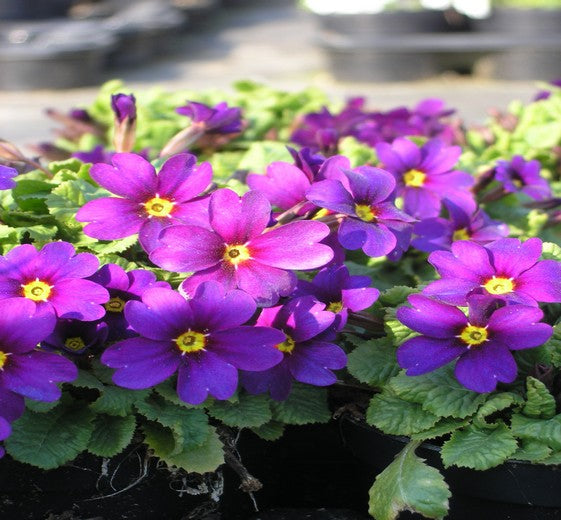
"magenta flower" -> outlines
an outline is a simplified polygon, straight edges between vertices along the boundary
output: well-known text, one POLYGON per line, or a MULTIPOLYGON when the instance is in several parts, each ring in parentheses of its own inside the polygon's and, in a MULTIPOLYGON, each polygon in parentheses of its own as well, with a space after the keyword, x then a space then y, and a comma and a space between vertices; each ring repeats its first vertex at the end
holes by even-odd
POLYGON ((511 161, 499 160, 495 169, 495 179, 503 184, 505 191, 512 193, 520 192, 535 200, 544 200, 552 197, 552 192, 547 180, 540 176, 541 163, 537 160, 526 161, 521 155, 515 155, 511 161))
POLYGON ((447 199, 460 206, 464 206, 474 198, 469 190, 475 180, 467 172, 451 170, 457 162, 462 150, 459 146, 444 146, 443 142, 437 139, 430 140, 421 147, 406 138, 398 138, 391 145, 387 143, 379 143, 376 147, 377 154, 385 169, 391 172, 397 180, 397 196, 403 197, 404 203, 403 210, 413 216, 420 219, 435 217, 439 216, 442 201, 447 199))
POLYGON ((195 123, 203 128, 205 133, 214 133, 227 134, 240 132, 242 127, 241 120, 241 112, 239 107, 228 107, 227 102, 221 102, 213 107, 197 102, 191 101, 185 106, 176 108, 176 112, 190 118, 195 123))
POLYGON ((16 186, 16 182, 12 178, 18 175, 17 169, 6 166, 0 164, 0 190, 10 189, 16 186))
POLYGON ((462 208, 445 202, 449 215, 448 219, 438 217, 425 219, 415 224, 413 228, 413 234, 417 235, 412 241, 412 246, 422 251, 429 252, 440 250, 449 250, 453 242, 460 240, 469 240, 484 245, 508 236, 510 228, 504 223, 492 220, 481 208, 469 213, 462 208))
POLYGON ((53 331, 57 319, 52 313, 39 311, 34 303, 25 299, 0 301, 0 316, 2 316, 0 324, 0 402, 3 406, 0 415, 7 419, 20 414, 24 397, 42 401, 56 401, 62 394, 56 383, 72 381, 78 374, 76 366, 67 359, 59 355, 35 350, 37 344, 43 340, 53 331))
POLYGON ((543 317, 542 311, 536 307, 521 305, 508 305, 497 308, 497 300, 479 294, 468 298, 469 317, 456 307, 433 300, 422 295, 412 295, 407 299, 413 308, 404 306, 397 309, 397 318, 408 327, 421 334, 404 342, 397 350, 397 358, 399 365, 407 370, 407 375, 413 376, 428 373, 457 359, 455 367, 455 376, 462 385, 471 390, 483 393, 495 390, 498 382, 511 383, 517 376, 517 365, 510 351, 536 347, 545 343, 553 333, 552 327, 545 323, 538 323, 543 317))
POLYGON ((423 290, 424 294, 454 305, 465 305, 468 296, 474 292, 501 298, 511 303, 518 303, 537 307, 538 302, 561 302, 561 263, 554 260, 539 260, 542 249, 542 241, 537 238, 532 238, 522 243, 516 238, 503 238, 485 246, 468 241, 459 241, 452 244, 451 251, 436 251, 430 254, 428 259, 442 278, 432 282, 423 290))
POLYGON ((296 275, 289 270, 306 270, 321 267, 333 258, 333 250, 319 242, 329 234, 329 229, 325 224, 315 221, 303 221, 293 222, 276 228, 268 229, 271 208, 269 203, 260 192, 250 191, 241 198, 234 192, 228 189, 219 189, 211 195, 209 209, 211 230, 196 226, 177 225, 164 230, 160 236, 161 245, 150 254, 151 261, 166 270, 180 272, 194 272, 181 284, 181 289, 189 294, 193 294, 197 286, 205 280, 216 280, 229 289, 239 288, 250 294, 259 304, 264 306, 274 304, 280 296, 288 296, 296 287, 296 275))
POLYGON ((221 400, 228 399, 235 392, 238 382, 238 369, 253 371, 267 369, 282 361, 282 354, 273 346, 285 340, 283 334, 268 327, 242 325, 251 318, 256 309, 256 304, 250 296, 240 290, 227 291, 217 282, 206 282, 198 288, 192 299, 187 300, 178 293, 169 289, 155 288, 144 291, 142 302, 134 301, 128 302, 125 309, 126 318, 139 337, 127 339, 110 346, 103 354, 101 359, 104 364, 117 369, 113 376, 114 383, 126 388, 135 389, 149 388, 165 380, 177 372, 177 393, 182 400, 193 405, 202 403, 209 395, 221 400))
POLYGON ((250 393, 257 394, 269 391, 272 398, 279 401, 284 400, 289 396, 294 380, 317 386, 327 386, 336 382, 336 375, 331 371, 346 366, 346 356, 343 350, 331 342, 334 338, 332 325, 335 317, 333 313, 324 310, 326 306, 308 295, 290 300, 286 305, 264 309, 257 321, 257 325, 272 327, 282 332, 283 338, 275 347, 283 354, 282 362, 267 370, 260 372, 242 372, 242 384, 250 393))
POLYGON ((404 250, 408 248, 411 225, 414 219, 398 210, 393 203, 393 194, 396 184, 392 174, 380 169, 365 166, 352 170, 344 170, 343 175, 344 186, 340 180, 328 179, 314 184, 308 191, 307 198, 316 205, 339 214, 345 215, 338 230, 338 238, 344 248, 352 250, 361 248, 368 256, 377 257, 386 255, 395 249, 404 250))
POLYGON ((106 313, 102 305, 109 300, 109 295, 106 289, 91 281, 83 279, 93 274, 97 270, 99 263, 95 255, 88 253, 76 254, 72 244, 65 242, 53 242, 46 244, 39 252, 31 245, 27 244, 15 247, 4 256, 0 256, 0 299, 21 300, 25 299, 33 301, 41 311, 48 310, 55 313, 59 318, 71 318, 87 321, 97 320, 106 313))
POLYGON ((120 93, 111 96, 111 107, 119 123, 122 123, 126 119, 133 123, 136 119, 136 100, 133 94, 128 95, 120 93))
POLYGON ((41 348, 45 350, 56 351, 63 351, 72 354, 83 354, 86 350, 97 349, 101 349, 105 344, 108 334, 108 328, 106 324, 102 322, 89 322, 67 319, 59 319, 56 324, 54 331, 40 343, 41 348))
POLYGON ((179 154, 167 160, 158 174, 149 162, 135 153, 114 154, 112 160, 113 166, 101 163, 95 164, 90 171, 92 178, 100 185, 119 197, 105 197, 87 202, 77 213, 76 219, 81 222, 91 222, 84 227, 84 233, 91 237, 103 240, 113 240, 123 238, 138 233, 141 245, 148 253, 157 245, 158 236, 164 228, 178 222, 200 224, 206 222, 206 201, 196 198, 211 184, 212 172, 209 163, 203 163, 197 168, 195 156, 188 154, 179 154))
POLYGON ((294 296, 310 295, 326 305, 326 310, 335 313, 335 318, 333 325, 336 330, 341 330, 347 322, 348 311, 356 312, 370 307, 377 299, 380 293, 378 289, 370 287, 372 280, 367 276, 351 276, 345 264, 322 269, 311 282, 299 280, 294 296))
POLYGON ((144 292, 152 287, 170 288, 169 283, 162 281, 157 281, 155 273, 147 270, 138 269, 127 272, 121 267, 115 264, 106 264, 95 273, 89 279, 108 289, 110 297, 108 302, 104 304, 106 312, 103 321, 107 324, 108 330, 107 341, 111 342, 127 338, 136 334, 130 328, 124 314, 125 303, 132 300, 140 301, 144 292))

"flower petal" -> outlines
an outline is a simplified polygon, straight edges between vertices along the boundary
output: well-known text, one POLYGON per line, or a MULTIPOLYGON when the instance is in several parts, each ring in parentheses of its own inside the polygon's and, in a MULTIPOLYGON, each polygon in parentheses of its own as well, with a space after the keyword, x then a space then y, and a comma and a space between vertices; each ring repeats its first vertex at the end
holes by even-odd
POLYGON ((516 285, 515 290, 525 295, 530 296, 538 302, 556 303, 561 302, 561 265, 558 261, 552 260, 544 260, 538 262, 533 266, 517 277, 515 283, 516 285))
POLYGON ((553 328, 549 325, 545 323, 538 323, 543 317, 543 313, 538 307, 530 307, 522 305, 508 305, 495 311, 489 319, 488 326, 494 339, 514 350, 536 347, 541 345, 548 341, 553 333, 553 328))
POLYGON ((399 366, 407 370, 407 375, 412 376, 421 375, 430 372, 447 364, 465 352, 467 347, 458 345, 456 341, 449 339, 441 339, 431 338, 424 336, 418 336, 405 341, 398 349, 396 355, 399 366))
POLYGON ((195 155, 183 153, 170 157, 163 165, 158 174, 158 185, 157 192, 159 196, 165 199, 171 199, 177 202, 187 201, 195 198, 209 186, 212 180, 212 168, 209 163, 203 163, 197 168, 195 155))
POLYGON ((142 208, 135 202, 129 200, 110 197, 106 197, 87 202, 83 207, 78 210, 75 218, 80 222, 90 222, 84 228, 84 233, 89 236, 103 240, 117 240, 137 233, 145 219, 142 213, 142 208))
POLYGON ((488 245, 487 249, 491 252, 490 256, 498 276, 516 277, 534 265, 539 259, 542 249, 542 243, 540 239, 536 238, 532 238, 522 243, 518 239, 510 238, 505 238, 488 245))

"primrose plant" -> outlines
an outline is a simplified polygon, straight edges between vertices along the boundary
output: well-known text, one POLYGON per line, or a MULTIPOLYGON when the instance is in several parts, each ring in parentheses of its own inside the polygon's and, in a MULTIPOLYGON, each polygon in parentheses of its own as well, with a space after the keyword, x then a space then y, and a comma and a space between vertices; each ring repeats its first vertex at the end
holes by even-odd
POLYGON ((324 422, 353 408, 353 419, 411 440, 393 463, 377 477, 371 491, 370 512, 376 518, 394 518, 407 508, 436 519, 446 515, 450 492, 442 475, 414 454, 421 441, 438 442, 443 463, 483 470, 513 459, 549 464, 561 463, 558 421, 561 279, 559 156, 553 143, 536 150, 524 138, 535 135, 551 107, 561 106, 561 93, 553 91, 507 117, 500 114, 486 127, 466 131, 440 99, 424 100, 411 110, 402 106, 388 112, 366 110, 362 99, 352 99, 341 109, 326 108, 326 97, 314 90, 292 95, 242 81, 231 94, 170 93, 128 94, 120 83, 107 84, 92 106, 65 114, 49 111, 63 125, 55 142, 36 145, 39 158, 29 158, 9 142, 0 141, 0 439, 11 458, 51 470, 84 453, 113 458, 133 442, 147 446, 148 453, 178 470, 206 474, 237 455, 232 449, 234 429, 248 429, 267 440, 279 439, 285 425, 324 422), (328 391, 342 403, 338 410, 328 407, 328 391), (419 479, 431 483, 417 489, 419 479))

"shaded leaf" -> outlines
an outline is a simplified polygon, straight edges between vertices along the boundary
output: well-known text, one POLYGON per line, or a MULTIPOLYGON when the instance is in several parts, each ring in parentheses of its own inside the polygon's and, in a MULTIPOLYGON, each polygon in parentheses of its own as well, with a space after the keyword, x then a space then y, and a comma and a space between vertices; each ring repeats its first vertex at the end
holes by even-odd
POLYGON ((118 454, 131 442, 136 426, 136 421, 134 415, 130 415, 123 417, 115 416, 104 414, 98 414, 93 423, 94 428, 87 447, 88 451, 96 455, 104 457, 112 457, 118 454))

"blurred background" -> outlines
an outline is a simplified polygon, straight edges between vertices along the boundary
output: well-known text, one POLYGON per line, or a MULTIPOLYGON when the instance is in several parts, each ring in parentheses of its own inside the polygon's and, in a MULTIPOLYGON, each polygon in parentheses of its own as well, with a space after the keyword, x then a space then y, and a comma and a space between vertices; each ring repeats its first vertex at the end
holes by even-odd
POLYGON ((63 110, 90 104, 102 82, 120 77, 131 92, 159 85, 166 90, 228 88, 235 80, 248 79, 290 91, 316 86, 326 91, 335 100, 358 95, 366 97, 370 108, 386 109, 401 105, 411 106, 425 97, 441 97, 469 123, 482 122, 490 107, 505 108, 511 99, 532 100, 540 82, 561 79, 561 0, 121 0, 0 0, 0 137, 22 146, 49 138, 52 122, 43 114, 46 107, 63 110))

